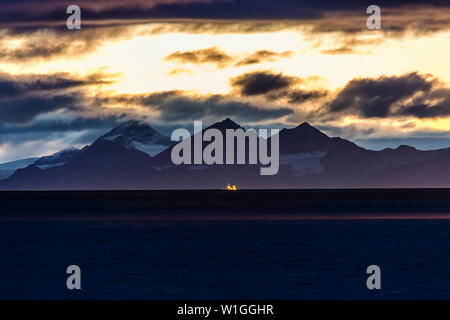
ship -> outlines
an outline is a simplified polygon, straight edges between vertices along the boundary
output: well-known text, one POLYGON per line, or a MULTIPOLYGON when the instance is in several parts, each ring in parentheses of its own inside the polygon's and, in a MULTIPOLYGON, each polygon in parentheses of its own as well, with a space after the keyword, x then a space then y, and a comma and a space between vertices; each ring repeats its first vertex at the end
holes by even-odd
POLYGON ((226 187, 226 190, 231 191, 236 191, 237 189, 236 185, 231 185, 229 182, 226 187))

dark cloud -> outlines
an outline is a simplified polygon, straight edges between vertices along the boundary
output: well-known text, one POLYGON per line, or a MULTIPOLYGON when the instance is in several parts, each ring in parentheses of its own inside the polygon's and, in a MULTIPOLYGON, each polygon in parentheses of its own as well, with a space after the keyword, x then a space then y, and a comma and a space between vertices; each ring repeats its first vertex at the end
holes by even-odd
POLYGON ((269 71, 256 71, 258 72, 247 73, 237 77, 231 79, 231 85, 239 90, 243 96, 249 96, 265 94, 269 93, 269 92, 287 88, 300 80, 298 78, 284 75, 282 73, 278 74, 273 73, 269 71))
POLYGON ((233 64, 237 67, 261 63, 262 62, 272 62, 280 58, 286 58, 292 55, 292 51, 277 52, 266 50, 259 50, 247 55, 246 54, 237 56, 230 55, 216 47, 211 47, 209 48, 182 52, 178 51, 171 54, 166 57, 166 60, 172 61, 172 60, 184 63, 200 64, 205 63, 214 63, 220 68, 233 64))
MULTIPOLYGON (((2 55, 0 59, 4 61, 12 61, 16 62, 25 61, 36 58, 49 58, 60 55, 69 55, 73 48, 72 44, 65 43, 60 41, 40 41, 37 39, 29 39, 24 42, 22 46, 12 49, 8 48, 7 44, 0 44, 0 50, 2 51, 2 55)), ((78 46, 78 50, 75 52, 87 52, 86 48, 78 46)))
POLYGON ((0 123, 0 136, 4 137, 7 135, 21 135, 25 134, 40 135, 48 135, 49 133, 60 132, 73 132, 97 130, 101 130, 108 129, 115 126, 120 122, 127 119, 123 116, 110 115, 105 117, 88 118, 84 117, 66 118, 60 118, 48 120, 40 120, 30 124, 25 125, 21 124, 4 124, 0 123))
POLYGON ((0 31, 0 61, 25 63, 34 60, 46 59, 64 56, 73 57, 87 54, 93 52, 102 45, 105 41, 125 39, 132 37, 132 33, 129 26, 107 27, 82 29, 75 32, 70 32, 65 28, 8 28, 0 31), (16 38, 21 37, 21 45, 13 48, 9 45, 8 41, 16 38))
MULTIPOLYGON (((168 22, 168 25, 161 26, 157 32, 164 32, 177 30, 183 32, 240 32, 271 31, 307 25, 312 32, 343 32, 349 34, 366 31, 366 8, 372 3, 355 0, 336 1, 290 0, 153 0, 92 1, 80 0, 76 3, 82 8, 82 25, 86 27, 111 26, 155 22, 168 22)), ((450 27, 448 12, 450 4, 447 0, 381 0, 376 3, 382 8, 384 34, 400 34, 412 28, 418 33, 436 32, 450 27)), ((73 2, 64 0, 42 1, 14 1, 1 1, 0 24, 5 28, 14 28, 47 27, 61 30, 65 29, 66 9, 73 2)), ((65 51, 64 47, 55 44, 54 50, 65 51)), ((39 50, 45 50, 43 45, 39 50)))
POLYGON ((210 48, 202 49, 182 52, 178 51, 171 54, 166 57, 166 60, 175 60, 184 63, 191 63, 195 64, 208 63, 212 63, 216 64, 221 67, 233 60, 233 57, 222 51, 216 47, 212 47, 210 48))
MULTIPOLYGON (((141 31, 141 35, 172 32, 195 33, 233 33, 272 32, 282 30, 301 30, 315 38, 318 34, 331 33, 339 33, 342 40, 332 48, 320 48, 323 54, 340 54, 359 53, 358 47, 377 45, 364 38, 359 39, 354 35, 367 35, 366 18, 366 9, 369 4, 362 4, 358 1, 348 0, 337 4, 333 1, 257 0, 172 1, 145 1, 141 0, 111 1, 81 1, 77 3, 82 9, 82 30, 68 31, 65 25, 67 7, 71 1, 43 1, 3 1, 0 15, 0 60, 5 61, 26 63, 33 60, 46 59, 57 57, 73 57, 88 54, 99 48, 105 41, 127 39, 135 36, 133 26, 140 24, 147 24, 147 30, 141 31), (17 47, 10 47, 6 38, 24 35, 22 44, 17 47)), ((382 9, 382 20, 383 38, 408 36, 412 30, 415 35, 425 35, 450 28, 450 6, 448 1, 408 0, 410 1, 381 1, 377 3, 382 9)), ((233 61, 239 66, 257 63, 264 60, 262 55, 245 57, 238 61, 233 61)))
POLYGON ((450 116, 450 89, 448 92, 448 97, 436 103, 420 104, 413 105, 407 106, 402 108, 395 113, 398 115, 411 116, 419 118, 435 118, 446 117, 450 116))
POLYGON ((389 77, 384 76, 377 79, 358 79, 350 81, 346 86, 329 105, 329 111, 333 112, 348 111, 359 114, 364 117, 386 117, 390 114, 393 104, 411 96, 419 91, 429 91, 433 85, 425 78, 416 73, 411 73, 406 75, 389 77))
POLYGON ((109 76, 101 73, 88 75, 83 78, 63 73, 58 73, 46 75, 13 75, 2 73, 0 75, 0 122, 7 123, 28 123, 32 121, 40 115, 57 111, 64 111, 79 112, 85 109, 86 98, 81 87, 92 85, 99 85, 112 82, 106 78, 109 76))
POLYGON ((321 98, 326 96, 328 92, 324 90, 308 90, 299 88, 298 86, 308 81, 307 80, 296 77, 273 73, 269 71, 256 71, 258 72, 247 73, 232 79, 231 82, 232 86, 238 90, 242 96, 251 96, 264 95, 269 100, 284 100, 291 104, 300 104, 307 101, 321 98))
POLYGON ((256 64, 266 61, 270 61, 268 62, 274 61, 278 58, 286 58, 291 56, 293 51, 276 52, 268 50, 260 50, 258 51, 257 51, 252 54, 245 57, 236 63, 236 66, 243 66, 247 65, 256 64))
POLYGON ((439 87, 440 83, 439 84, 435 79, 433 89, 425 94, 416 95, 411 101, 410 103, 401 106, 395 109, 394 111, 396 115, 406 116, 410 116, 418 118, 433 118, 446 117, 450 115, 450 88, 443 87, 439 87))
MULTIPOLYGON (((76 2, 82 9, 82 15, 85 20, 138 19, 264 19, 308 19, 318 17, 317 7, 306 2, 302 3, 292 0, 280 0, 276 1, 264 0, 240 0, 230 1, 224 0, 202 1, 145 1, 139 0, 129 1, 81 1, 76 2)), ((72 2, 64 1, 46 1, 39 6, 29 2, 23 2, 7 1, 8 4, 0 16, 0 20, 7 22, 24 21, 64 21, 67 16, 65 10, 72 2)))
POLYGON ((399 76, 385 76, 375 79, 356 79, 349 82, 337 95, 329 104, 325 112, 334 114, 337 113, 357 115, 364 118, 380 118, 404 116, 410 116, 418 118, 433 118, 450 115, 450 89, 442 87, 442 83, 428 75, 422 75, 415 72, 399 76))
POLYGON ((78 98, 75 95, 65 95, 60 95, 49 97, 42 96, 38 97, 29 97, 9 99, 0 101, 0 122, 9 123, 27 123, 35 119, 39 115, 60 110, 64 110, 77 109, 78 98))
POLYGON ((99 97, 98 103, 117 104, 132 104, 145 106, 156 105, 160 105, 171 99, 175 99, 184 95, 183 91, 175 90, 170 91, 154 92, 154 93, 138 95, 133 95, 129 94, 110 96, 99 97))
POLYGON ((327 96, 328 92, 324 90, 306 90, 294 89, 292 90, 284 90, 267 95, 267 98, 272 100, 287 99, 288 102, 292 104, 300 104, 307 101, 321 98, 327 96))
POLYGON ((219 96, 214 96, 204 99, 198 99, 180 98, 171 100, 158 107, 162 113, 160 119, 164 121, 195 120, 205 118, 222 119, 225 117, 232 117, 244 121, 257 121, 277 119, 284 116, 292 114, 294 110, 287 108, 278 108, 276 109, 260 108, 245 102, 229 100, 219 96))
POLYGON ((0 73, 0 98, 8 98, 20 96, 36 92, 51 91, 60 90, 83 87, 84 86, 104 84, 112 83, 112 81, 107 79, 108 75, 100 73, 92 74, 81 79, 66 73, 57 73, 45 75, 12 75, 4 73, 0 73))
POLYGON ((266 120, 278 119, 284 116, 293 114, 293 110, 287 107, 273 108, 266 108, 258 107, 250 103, 242 101, 238 101, 230 97, 220 95, 190 96, 181 91, 166 91, 143 95, 125 95, 113 97, 105 97, 103 103, 112 103, 135 104, 147 107, 153 110, 159 111, 160 115, 156 120, 164 123, 185 122, 190 122, 194 120, 223 120, 224 117, 232 117, 241 121, 247 121, 254 122, 266 120))
MULTIPOLYGON (((371 3, 362 3, 358 0, 346 0, 337 2, 332 0, 323 1, 303 0, 219 0, 203 1, 199 0, 159 1, 130 0, 116 1, 108 1, 104 0, 94 1, 79 0, 77 4, 83 9, 83 15, 87 20, 112 19, 178 19, 182 18, 189 19, 311 19, 321 17, 323 12, 341 10, 341 11, 365 9, 371 3)), ((73 2, 64 0, 40 1, 36 3, 29 1, 12 1, 1 1, 3 8, 0 20, 11 22, 19 20, 38 21, 57 21, 62 20, 66 17, 65 8, 73 2)), ((376 5, 387 8, 410 5, 432 5, 441 7, 450 6, 447 0, 379 0, 376 5)))
POLYGON ((324 132, 328 135, 332 137, 343 137, 347 138, 352 139, 356 136, 368 136, 373 134, 379 132, 379 127, 373 127, 366 125, 361 126, 359 125, 351 124, 343 126, 336 126, 325 123, 324 124, 318 123, 315 127, 320 130, 324 132))
MULTIPOLYGON (((332 48, 326 49, 321 51, 322 54, 332 55, 351 54, 363 53, 365 52, 357 49, 366 47, 371 48, 376 46, 382 42, 382 38, 371 38, 361 37, 353 35, 348 35, 346 36, 339 37, 335 40, 336 44, 332 48)), ((371 50, 368 51, 370 54, 371 50)))
POLYGON ((321 51, 321 53, 329 55, 337 55, 348 54, 352 54, 356 53, 355 49, 351 47, 339 47, 337 48, 329 49, 321 51))

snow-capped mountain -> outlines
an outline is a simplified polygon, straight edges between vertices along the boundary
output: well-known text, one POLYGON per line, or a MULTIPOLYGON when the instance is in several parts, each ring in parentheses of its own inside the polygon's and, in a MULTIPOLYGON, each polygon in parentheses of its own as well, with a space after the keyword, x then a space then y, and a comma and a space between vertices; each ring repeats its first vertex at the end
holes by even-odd
POLYGON ((24 159, 14 161, 0 164, 0 179, 5 179, 12 175, 16 170, 24 168, 32 164, 33 165, 41 169, 46 169, 57 166, 62 166, 69 160, 75 157, 81 151, 74 147, 68 147, 54 154, 46 156, 40 157, 35 157, 24 159))
POLYGON ((167 137, 162 135, 148 124, 144 122, 133 120, 131 120, 120 125, 99 138, 96 142, 107 141, 112 141, 120 144, 129 149, 134 149, 145 153, 153 157, 158 154, 172 144, 171 140, 167 137))
MULTIPOLYGON (((114 128, 104 135, 97 139, 93 145, 97 147, 106 141, 116 143, 130 150, 134 150, 143 152, 151 156, 155 156, 172 144, 171 140, 167 137, 162 135, 146 123, 133 120, 124 123, 114 128)), ((87 151, 88 147, 81 149, 73 147, 68 147, 56 153, 47 156, 22 159, 10 162, 0 164, 0 180, 5 179, 12 175, 16 170, 25 168, 30 165, 33 165, 40 169, 47 169, 64 165, 69 161, 81 155, 87 151)))
POLYGON ((12 175, 17 169, 19 169, 24 168, 33 163, 40 158, 36 157, 33 158, 22 159, 18 160, 4 163, 0 164, 0 179, 5 179, 12 175))
MULTIPOLYGON (((295 128, 281 130, 279 135, 280 151, 280 166, 278 174, 273 176, 260 176, 259 165, 213 165, 209 166, 197 165, 175 166, 171 160, 172 142, 143 122, 131 121, 120 125, 79 151, 73 149, 64 151, 50 157, 44 157, 25 168, 16 170, 8 179, 0 181, 1 190, 119 189, 214 189, 222 186, 231 181, 242 188, 276 188, 280 189, 301 188, 326 188, 381 187, 450 187, 449 171, 449 160, 450 149, 423 151, 407 146, 379 151, 368 150, 360 147, 352 142, 338 137, 330 137, 304 122, 295 128), (139 150, 154 150, 158 147, 165 150, 153 157, 139 150), (75 154, 72 158, 66 159, 71 152, 75 154)), ((227 129, 242 128, 229 118, 210 126, 223 132, 227 129)))
POLYGON ((53 167, 58 166, 64 165, 68 161, 78 155, 80 151, 78 148, 72 147, 68 147, 54 154, 47 156, 42 157, 40 158, 35 162, 33 164, 38 167, 42 169, 45 169, 53 167))

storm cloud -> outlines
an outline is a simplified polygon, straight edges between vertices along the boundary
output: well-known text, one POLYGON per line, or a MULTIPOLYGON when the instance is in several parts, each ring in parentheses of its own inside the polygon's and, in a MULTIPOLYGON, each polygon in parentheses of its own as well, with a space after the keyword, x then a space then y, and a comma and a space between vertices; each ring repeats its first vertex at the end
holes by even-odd
MULTIPOLYGON (((283 20, 290 19, 296 20, 301 19, 312 19, 321 17, 323 12, 334 11, 341 11, 358 10, 368 6, 357 0, 345 0, 338 3, 332 0, 323 1, 297 0, 236 0, 232 1, 224 0, 153 0, 147 1, 139 0, 108 1, 104 0, 96 1, 80 0, 76 3, 84 9, 83 14, 87 20, 101 19, 105 20, 116 19, 175 19, 179 18, 190 19, 279 19, 283 20)), ((73 2, 64 0, 50 0, 34 3, 30 1, 2 0, 1 2, 4 9, 1 17, 3 21, 13 22, 18 20, 39 21, 56 21, 65 16, 65 12, 60 10, 65 8, 73 2)), ((410 0, 406 1, 394 0, 380 0, 376 5, 389 8, 403 6, 431 5, 438 7, 450 6, 446 0, 410 0)))
POLYGON ((88 75, 83 78, 62 73, 51 74, 47 75, 13 75, 2 73, 0 76, 0 122, 7 123, 28 123, 32 121, 40 115, 63 110, 68 111, 78 111, 84 108, 85 98, 83 90, 81 88, 87 86, 111 83, 111 80, 103 79, 104 75, 100 73, 88 75))
MULTIPOLYGON (((0 16, 0 60, 10 62, 25 62, 56 57, 71 57, 89 54, 98 49, 107 41, 129 39, 135 36, 168 33, 235 33, 274 32, 282 30, 300 31, 314 38, 322 34, 339 33, 339 40, 334 47, 318 48, 319 52, 333 55, 342 54, 365 53, 358 47, 372 47, 389 37, 402 37, 410 30, 417 36, 450 29, 450 6, 448 1, 430 1, 420 0, 398 1, 381 1, 376 4, 383 8, 382 38, 367 41, 366 6, 355 0, 346 0, 337 4, 331 1, 261 0, 208 0, 163 0, 83 1, 77 3, 82 9, 82 29, 75 32, 69 32, 64 24, 67 18, 66 9, 72 2, 54 0, 34 2, 30 1, 2 1, 0 16), (10 46, 8 40, 19 36, 23 39, 20 46, 10 46), (145 30, 134 31, 145 24, 145 30)), ((235 62, 238 67, 284 57, 260 51, 235 62)), ((222 57, 222 64, 228 58, 228 54, 222 57)))
POLYGON ((182 122, 205 119, 216 121, 221 120, 225 117, 232 117, 241 121, 257 122, 260 121, 275 120, 285 116, 292 115, 294 112, 292 108, 286 107, 266 108, 257 106, 249 102, 239 100, 229 96, 223 95, 201 95, 195 96, 189 95, 181 91, 167 91, 148 94, 138 95, 125 95, 109 97, 105 97, 103 103, 113 103, 136 104, 159 112, 158 116, 155 120, 169 123, 178 122, 182 122))
MULTIPOLYGON (((183 32, 192 33, 205 32, 220 33, 267 32, 293 28, 302 28, 314 33, 341 32, 352 35, 358 32, 366 32, 366 9, 369 4, 354 0, 337 1, 283 0, 150 0, 94 1, 80 0, 76 3, 82 8, 83 25, 91 28, 132 25, 147 23, 169 22, 157 27, 151 32, 183 32)), ((417 33, 435 32, 449 28, 450 2, 443 0, 409 0, 405 1, 395 0, 380 0, 376 4, 383 9, 383 28, 385 36, 402 34, 407 30, 412 29, 417 33)), ((0 27, 27 30, 38 28, 50 28, 61 31, 65 29, 66 9, 73 2, 62 0, 52 0, 35 2, 25 1, 1 0, 2 10, 0 14, 0 27)), ((53 51, 65 51, 64 47, 54 43, 53 51)), ((333 52, 345 52, 344 48, 337 49, 333 52)), ((42 46, 41 51, 51 46, 42 46)))
POLYGON ((157 107, 161 112, 160 120, 170 122, 184 120, 196 120, 204 118, 216 119, 218 120, 229 116, 242 121, 256 122, 266 120, 274 120, 292 114, 293 110, 289 108, 261 108, 246 102, 224 99, 223 97, 215 95, 204 99, 179 98, 168 101, 162 105, 157 107))
POLYGON ((334 114, 339 113, 356 115, 363 118, 382 118, 404 116, 410 116, 420 118, 433 118, 443 116, 448 116, 450 113, 450 89, 442 87, 442 83, 428 75, 422 75, 415 72, 410 73, 398 76, 384 76, 373 79, 369 78, 355 79, 348 83, 327 106, 326 111, 334 114))
POLYGON ((243 96, 249 96, 265 94, 274 91, 287 88, 293 84, 299 81, 299 79, 295 77, 288 76, 281 74, 276 74, 269 71, 256 71, 258 72, 247 73, 232 79, 231 80, 231 85, 239 90, 243 96))
POLYGON ((83 78, 74 76, 66 73, 58 73, 43 75, 36 74, 30 75, 12 75, 5 73, 0 73, 0 98, 4 98, 21 96, 35 92, 51 91, 69 89, 92 85, 107 84, 112 83, 112 80, 105 79, 106 75, 99 73, 89 75, 83 78))
POLYGON ((300 86, 308 82, 306 79, 285 75, 281 73, 277 74, 270 71, 257 71, 255 72, 247 73, 231 79, 231 85, 239 91, 242 96, 253 96, 264 95, 267 99, 272 101, 277 100, 285 100, 290 104, 299 104, 311 100, 318 99, 324 97, 328 94, 326 90, 320 90, 304 89, 300 86))
POLYGON ((78 101, 76 97, 72 95, 57 95, 59 96, 45 97, 34 97, 18 98, 4 101, 0 101, 0 122, 11 123, 27 123, 35 119, 39 115, 64 109, 66 110, 75 109, 78 101))

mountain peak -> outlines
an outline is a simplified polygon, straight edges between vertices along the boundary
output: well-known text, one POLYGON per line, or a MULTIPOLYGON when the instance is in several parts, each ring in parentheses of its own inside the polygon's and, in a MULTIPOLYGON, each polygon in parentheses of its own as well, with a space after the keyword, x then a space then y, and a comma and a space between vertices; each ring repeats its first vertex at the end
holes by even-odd
POLYGON ((316 128, 312 126, 307 122, 304 122, 297 126, 298 127, 293 128, 293 130, 298 131, 305 132, 309 132, 318 133, 324 135, 326 135, 316 128))
POLYGON ((136 120, 131 120, 122 123, 118 126, 114 128, 98 139, 101 140, 119 141, 125 144, 127 144, 132 141, 153 140, 161 140, 166 138, 154 129, 147 123, 142 121, 136 120))
POLYGON ((237 129, 241 129, 242 127, 238 124, 232 120, 228 117, 227 118, 219 122, 214 123, 214 124, 207 128, 212 128, 221 130, 232 129, 236 130, 237 129))
POLYGON ((228 117, 227 118, 220 122, 219 123, 224 125, 227 126, 239 126, 239 125, 228 117))
POLYGON ((406 150, 404 151, 409 150, 414 151, 418 150, 414 147, 407 145, 401 145, 397 147, 396 150, 406 150))
POLYGON ((149 124, 143 121, 135 120, 130 120, 120 124, 99 138, 94 144, 98 144, 107 141, 111 141, 119 144, 129 149, 135 149, 144 152, 151 156, 155 155, 171 145, 171 142, 169 138, 161 134, 150 126, 149 124))
POLYGON ((110 132, 124 132, 134 130, 148 130, 155 131, 149 124, 143 121, 139 120, 130 120, 121 123, 116 127, 111 130, 110 132))
POLYGON ((295 128, 313 128, 308 122, 304 122, 300 124, 295 128))
POLYGON ((294 128, 286 129, 282 129, 280 132, 280 153, 284 154, 305 153, 319 151, 327 151, 330 146, 330 140, 331 140, 328 136, 306 122, 304 122, 294 128))
POLYGON ((329 137, 318 129, 312 126, 307 122, 302 123, 296 127, 288 129, 282 129, 282 131, 285 131, 285 134, 289 132, 289 133, 306 138, 319 137, 325 138, 329 138, 329 137))

